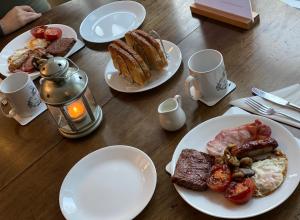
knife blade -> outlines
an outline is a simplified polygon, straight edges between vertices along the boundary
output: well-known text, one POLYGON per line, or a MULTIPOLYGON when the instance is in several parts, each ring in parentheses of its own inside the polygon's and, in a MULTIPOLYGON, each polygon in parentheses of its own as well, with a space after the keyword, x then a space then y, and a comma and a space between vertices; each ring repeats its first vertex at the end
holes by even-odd
POLYGON ((288 101, 282 98, 277 96, 264 91, 260 89, 254 87, 253 89, 252 87, 252 92, 258 96, 274 103, 279 105, 291 108, 300 112, 300 106, 299 106, 288 101))

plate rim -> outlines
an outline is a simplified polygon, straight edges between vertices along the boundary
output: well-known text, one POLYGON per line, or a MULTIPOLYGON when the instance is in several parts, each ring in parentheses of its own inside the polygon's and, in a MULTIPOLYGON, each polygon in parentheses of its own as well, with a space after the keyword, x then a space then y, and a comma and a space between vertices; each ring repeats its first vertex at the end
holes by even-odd
POLYGON ((143 151, 138 148, 132 146, 119 144, 120 145, 112 145, 103 147, 89 153, 83 157, 72 166, 67 173, 64 178, 61 184, 59 192, 59 205, 61 212, 66 219, 73 220, 69 218, 71 216, 66 215, 66 214, 63 208, 62 199, 63 198, 62 193, 63 188, 67 183, 67 178, 70 178, 71 172, 75 172, 74 171, 83 161, 87 160, 95 154, 100 153, 98 152, 108 151, 112 149, 127 150, 136 151, 139 155, 143 155, 143 158, 147 160, 148 161, 150 165, 150 169, 152 170, 153 176, 152 175, 153 181, 153 189, 149 195, 149 197, 145 199, 145 204, 141 207, 140 211, 139 209, 135 215, 136 216, 132 216, 132 219, 142 212, 149 203, 151 200, 155 192, 157 183, 157 173, 155 165, 151 158, 143 151))
POLYGON ((121 37, 114 38, 110 40, 94 40, 88 39, 82 35, 83 31, 82 29, 84 24, 89 16, 101 8, 109 7, 109 6, 121 4, 131 4, 139 6, 142 10, 143 16, 141 20, 142 21, 138 23, 136 27, 133 28, 133 31, 134 30, 140 27, 144 21, 147 13, 145 8, 141 3, 134 1, 115 1, 117 2, 113 2, 100 6, 92 11, 87 15, 85 17, 82 21, 79 28, 79 32, 81 37, 85 40, 91 43, 107 43, 112 41, 115 40, 123 38, 125 36, 125 32, 121 37))
MULTIPOLYGON (((139 93, 147 91, 155 88, 160 86, 169 80, 176 74, 180 67, 182 63, 182 54, 180 48, 174 43, 170 41, 166 40, 162 40, 164 44, 165 43, 166 43, 172 46, 178 50, 180 58, 180 62, 178 62, 178 66, 174 72, 168 77, 164 80, 160 82, 159 83, 149 87, 150 88, 147 88, 147 84, 140 89, 132 91, 126 91, 119 88, 113 87, 109 82, 107 78, 107 74, 108 75, 106 71, 107 67, 112 60, 111 55, 105 67, 104 78, 106 83, 110 88, 119 92, 128 93, 139 93)), ((160 73, 163 74, 165 73, 160 73)), ((116 71, 118 71, 117 69, 116 71)))
MULTIPOLYGON (((75 37, 76 42, 78 39, 78 35, 74 28, 73 28, 69 26, 68 25, 55 23, 56 24, 45 24, 45 26, 53 27, 62 26, 69 28, 75 33, 76 39, 75 37)), ((28 30, 18 35, 10 41, 5 45, 0 52, 0 56, 5 48, 17 38, 30 32, 31 29, 28 30)), ((40 75, 41 74, 36 72, 38 71, 31 73, 23 72, 29 75, 32 80, 33 80, 39 77, 40 75)), ((14 73, 8 73, 8 68, 7 71, 2 73, 1 71, 1 74, 6 77, 14 73)), ((70 50, 65 56, 65 57, 69 57, 67 56, 71 50, 70 48, 70 50)), ((19 49, 21 49, 20 47, 19 49)))
MULTIPOLYGON (((293 141, 296 143, 295 148, 298 149, 299 154, 300 156, 300 145, 294 135, 286 128, 281 124, 275 121, 265 117, 257 115, 249 114, 236 114, 232 115, 223 115, 212 118, 205 121, 197 125, 188 132, 182 137, 180 141, 177 145, 173 153, 170 167, 171 169, 171 177, 174 173, 174 169, 178 160, 175 158, 175 153, 177 149, 179 146, 189 133, 204 125, 209 123, 212 121, 214 121, 225 118, 234 118, 243 117, 247 118, 248 117, 252 119, 258 119, 260 120, 269 122, 278 126, 282 129, 286 131, 290 137, 292 137, 293 141)), ((249 214, 242 216, 236 216, 220 215, 212 213, 208 211, 206 211, 198 207, 192 203, 186 200, 186 198, 181 194, 184 192, 180 192, 180 186, 176 185, 175 183, 173 184, 177 192, 184 201, 189 205, 195 209, 210 216, 227 219, 241 219, 253 217, 266 213, 277 207, 283 203, 294 193, 298 186, 300 182, 300 178, 298 174, 298 182, 294 187, 288 196, 281 201, 270 207, 258 213, 249 214)))

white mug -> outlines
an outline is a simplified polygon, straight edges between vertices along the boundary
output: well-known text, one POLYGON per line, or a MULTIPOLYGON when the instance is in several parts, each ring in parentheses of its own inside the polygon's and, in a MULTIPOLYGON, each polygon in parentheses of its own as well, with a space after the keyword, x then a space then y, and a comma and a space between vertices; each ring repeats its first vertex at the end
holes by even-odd
POLYGON ((159 117, 160 125, 165 129, 170 131, 174 131, 179 129, 180 128, 184 125, 186 120, 186 116, 181 106, 181 96, 177 94, 174 98, 170 98, 161 103, 158 108, 159 117))
POLYGON ((0 98, 0 105, 2 113, 7 117, 11 118, 17 115, 21 117, 29 117, 35 115, 40 109, 42 101, 41 102, 40 96, 37 89, 31 79, 29 75, 25 73, 15 73, 10 75, 0 83, 0 91, 2 94, 0 98), (3 105, 8 102, 11 108, 7 114, 4 110, 3 105))
POLYGON ((203 99, 208 101, 223 97, 227 91, 227 77, 223 57, 219 51, 211 49, 206 49, 197 52, 193 54, 190 58, 188 62, 189 72, 190 75, 186 78, 185 85, 185 89, 187 94, 191 96, 194 100, 198 100, 203 99))

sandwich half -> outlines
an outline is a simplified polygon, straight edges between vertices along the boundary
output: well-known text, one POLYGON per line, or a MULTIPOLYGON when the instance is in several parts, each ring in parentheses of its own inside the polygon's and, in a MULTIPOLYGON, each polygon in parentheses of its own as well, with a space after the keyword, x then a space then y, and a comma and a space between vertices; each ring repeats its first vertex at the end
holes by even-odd
POLYGON ((121 40, 117 40, 113 42, 108 46, 108 49, 111 55, 115 68, 119 70, 120 74, 125 78, 131 82, 137 83, 139 85, 143 85, 150 79, 151 75, 149 69, 147 65, 140 56, 139 54, 138 54, 125 43, 121 40))
POLYGON ((131 31, 126 33, 125 35, 126 43, 140 55, 143 59, 150 69, 160 70, 167 66, 168 64, 167 60, 163 52, 159 43, 149 34, 141 30, 134 30, 136 31, 131 31))

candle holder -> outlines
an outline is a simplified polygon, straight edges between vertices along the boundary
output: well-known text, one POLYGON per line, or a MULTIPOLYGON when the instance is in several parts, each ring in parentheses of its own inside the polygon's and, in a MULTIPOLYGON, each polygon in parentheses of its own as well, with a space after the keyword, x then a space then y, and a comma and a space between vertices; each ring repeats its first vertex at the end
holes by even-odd
POLYGON ((77 65, 69 59, 61 57, 54 57, 47 60, 40 68, 40 72, 42 77, 40 81, 41 86, 40 91, 41 98, 47 105, 50 112, 57 124, 59 130, 62 135, 68 138, 78 138, 87 135, 96 129, 100 125, 102 118, 102 111, 99 105, 97 105, 87 85, 88 83, 88 78, 85 72, 79 69, 77 65), (76 68, 68 66, 70 61, 76 68))

